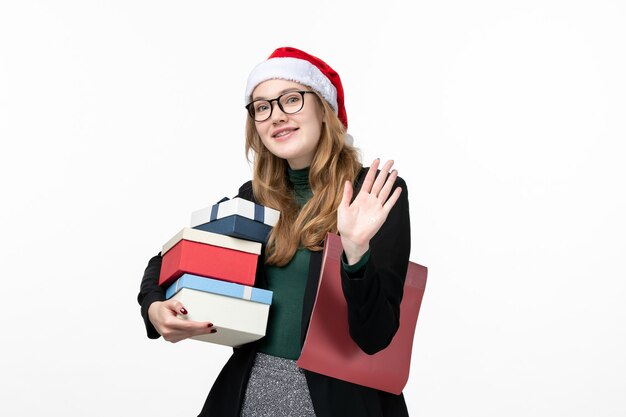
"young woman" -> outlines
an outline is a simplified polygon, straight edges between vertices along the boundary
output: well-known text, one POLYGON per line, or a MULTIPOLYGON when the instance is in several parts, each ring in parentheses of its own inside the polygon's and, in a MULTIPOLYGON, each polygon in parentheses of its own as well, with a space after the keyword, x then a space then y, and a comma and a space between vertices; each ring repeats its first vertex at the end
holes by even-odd
MULTIPOLYGON (((348 135, 342 83, 338 74, 322 60, 298 49, 286 47, 278 49, 251 71, 246 87, 247 119, 246 134, 246 151, 253 164, 253 179, 241 186, 237 196, 280 211, 280 220, 273 229, 262 252, 254 285, 274 291, 266 335, 261 340, 236 348, 212 387, 200 415, 217 417, 280 416, 319 417, 342 416, 408 416, 403 395, 395 395, 299 369, 296 365, 305 336, 317 290, 324 239, 328 231, 340 234, 343 249, 341 278, 348 307, 350 336, 365 353, 372 354, 386 348, 399 327, 399 310, 410 252, 409 208, 406 185, 388 161, 381 167, 377 158, 368 169, 362 166, 348 135)), ((215 332, 211 323, 189 321, 176 316, 189 314, 179 301, 165 300, 163 289, 157 285, 162 257, 158 254, 150 260, 144 274, 138 299, 149 337, 175 342, 197 335, 215 332)))

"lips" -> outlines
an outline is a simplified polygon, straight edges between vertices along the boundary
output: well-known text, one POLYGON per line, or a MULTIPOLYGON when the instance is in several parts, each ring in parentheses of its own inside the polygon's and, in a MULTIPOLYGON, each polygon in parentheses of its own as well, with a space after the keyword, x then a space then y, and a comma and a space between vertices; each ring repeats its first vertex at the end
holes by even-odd
POLYGON ((283 128, 285 129, 280 129, 273 133, 272 137, 276 139, 280 139, 285 137, 298 130, 297 128, 283 128))

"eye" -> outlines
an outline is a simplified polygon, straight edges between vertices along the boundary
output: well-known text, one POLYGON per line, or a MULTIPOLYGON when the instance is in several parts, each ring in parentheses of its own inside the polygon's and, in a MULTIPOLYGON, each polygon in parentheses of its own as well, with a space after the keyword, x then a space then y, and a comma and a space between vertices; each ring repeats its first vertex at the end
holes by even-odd
POLYGON ((269 103, 265 101, 260 102, 256 103, 254 107, 255 113, 259 113, 261 112, 268 111, 270 106, 269 107, 269 103))
POLYGON ((293 104, 298 103, 301 99, 301 97, 299 93, 291 93, 284 98, 284 102, 288 104, 293 104))

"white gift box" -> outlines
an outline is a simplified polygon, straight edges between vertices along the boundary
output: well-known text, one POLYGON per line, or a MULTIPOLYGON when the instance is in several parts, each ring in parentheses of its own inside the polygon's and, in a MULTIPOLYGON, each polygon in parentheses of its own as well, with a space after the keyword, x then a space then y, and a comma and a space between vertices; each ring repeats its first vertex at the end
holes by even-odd
POLYGON ((194 211, 191 217, 191 227, 195 227, 219 219, 234 215, 238 215, 267 225, 271 227, 275 226, 279 219, 280 213, 279 211, 268 207, 262 206, 253 202, 236 196, 235 198, 224 200, 213 206, 194 211))
POLYGON ((229 282, 188 274, 184 274, 169 287, 166 292, 166 298, 179 300, 188 311, 188 315, 179 317, 197 321, 207 321, 213 323, 216 333, 194 336, 192 339, 234 347, 257 340, 265 336, 269 311, 273 295, 271 291, 229 282))

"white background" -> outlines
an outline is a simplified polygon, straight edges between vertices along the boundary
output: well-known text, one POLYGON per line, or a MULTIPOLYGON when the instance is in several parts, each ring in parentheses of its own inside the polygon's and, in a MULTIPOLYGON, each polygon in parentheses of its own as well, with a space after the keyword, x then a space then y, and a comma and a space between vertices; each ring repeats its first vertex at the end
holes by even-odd
POLYGON ((0 2, 0 133, 2 313, 0 317, 0 416, 173 416, 196 416, 230 349, 191 340, 175 344, 146 338, 136 298, 145 264, 164 242, 189 222, 190 212, 232 195, 251 174, 243 148, 243 90, 249 70, 279 46, 295 46, 321 57, 338 71, 344 82, 350 130, 367 166, 373 158, 394 159, 409 188, 412 228, 412 260, 429 267, 429 278, 415 337, 411 373, 405 394, 411 416, 626 416, 626 273, 625 168, 626 112, 626 5, 621 1, 479 1, 383 2, 318 0, 313 2, 113 1, 4 1, 0 2))

